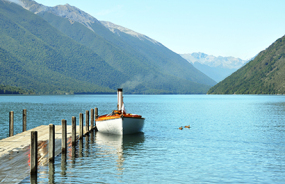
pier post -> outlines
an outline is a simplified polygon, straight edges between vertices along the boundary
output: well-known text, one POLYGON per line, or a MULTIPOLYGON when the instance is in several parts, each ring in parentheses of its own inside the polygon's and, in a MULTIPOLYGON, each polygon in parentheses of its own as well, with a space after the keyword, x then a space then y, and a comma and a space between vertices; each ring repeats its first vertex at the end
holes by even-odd
POLYGON ((26 125, 27 121, 27 109, 23 109, 23 132, 27 131, 26 130, 26 129, 27 123, 26 125))
POLYGON ((98 108, 96 106, 95 111, 95 121, 98 117, 98 108))
POLYGON ((94 139, 95 135, 94 136, 95 132, 95 131, 94 128, 92 132, 91 130, 91 136, 90 137, 92 145, 94 143, 94 139))
POLYGON ((66 120, 62 119, 62 153, 65 154, 67 149, 67 124, 66 120))
POLYGON ((52 124, 50 124, 49 127, 49 144, 48 153, 49 161, 53 162, 54 161, 55 153, 55 126, 52 124))
POLYGON ((80 113, 79 116, 79 138, 82 139, 83 135, 83 113, 80 113))
POLYGON ((37 159, 38 145, 37 141, 38 143, 38 138, 37 131, 32 131, 31 134, 31 140, 30 157, 30 174, 32 175, 36 175, 37 173, 37 164, 38 166, 37 159))
POLYGON ((83 157, 83 139, 80 139, 79 142, 79 148, 78 153, 79 151, 79 157, 83 157))
POLYGON ((49 167, 48 176, 49 182, 47 183, 53 183, 51 184, 55 183, 54 180, 55 171, 54 162, 49 162, 49 167))
MULTIPOLYGON (((85 136, 85 156, 88 157, 89 157, 89 136, 90 134, 89 134, 85 136)), ((93 132, 92 130, 91 134, 92 132, 93 132)))
POLYGON ((9 137, 13 136, 14 130, 14 113, 15 112, 11 111, 9 113, 9 137))
POLYGON ((89 132, 89 112, 90 111, 86 110, 86 118, 85 116, 86 120, 86 134, 90 133, 89 132))
POLYGON ((94 128, 94 109, 91 109, 91 130, 95 129, 94 128))
POLYGON ((67 171, 66 162, 66 154, 61 154, 61 174, 62 176, 66 176, 66 169, 67 171))
POLYGON ((76 117, 72 116, 72 145, 76 145, 76 117))
POLYGON ((98 108, 96 106, 95 111, 95 128, 94 126, 95 130, 96 131, 97 131, 96 122, 96 121, 98 118, 98 108))

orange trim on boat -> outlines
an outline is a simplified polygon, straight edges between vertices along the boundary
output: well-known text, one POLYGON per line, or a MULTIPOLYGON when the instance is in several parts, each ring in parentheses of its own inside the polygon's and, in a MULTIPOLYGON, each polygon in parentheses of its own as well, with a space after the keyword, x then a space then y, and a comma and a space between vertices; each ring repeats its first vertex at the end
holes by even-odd
POLYGON ((114 110, 116 111, 113 111, 112 115, 107 114, 105 115, 99 116, 97 120, 96 118, 96 121, 102 121, 106 120, 115 119, 123 117, 136 118, 142 118, 142 116, 141 115, 131 114, 127 114, 125 113, 121 114, 121 111, 114 110))

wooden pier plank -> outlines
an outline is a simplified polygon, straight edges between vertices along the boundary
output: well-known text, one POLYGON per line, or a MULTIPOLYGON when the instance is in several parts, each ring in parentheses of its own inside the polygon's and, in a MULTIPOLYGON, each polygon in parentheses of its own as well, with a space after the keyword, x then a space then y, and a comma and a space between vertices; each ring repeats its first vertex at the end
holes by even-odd
MULTIPOLYGON (((43 125, 32 129, 1 140, 0 141, 0 183, 4 182, 5 183, 18 183, 20 182, 29 175, 29 158, 28 154, 30 153, 29 147, 31 143, 31 131, 38 131, 38 147, 40 158, 38 156, 38 161, 40 165, 46 164, 48 159, 45 158, 45 154, 47 154, 46 150, 48 146, 45 145, 48 143, 49 135, 49 125, 43 125)), ((55 128, 56 151, 55 156, 61 153, 62 125, 56 125, 55 128)), ((67 140, 71 137, 72 128, 70 124, 67 127, 67 140)), ((76 126, 76 135, 78 138, 79 132, 79 126, 76 126)))
MULTIPOLYGON (((32 129, 15 135, 11 137, 8 137, 4 139, 0 140, 0 157, 1 157, 6 154, 9 154, 9 152, 15 149, 20 149, 29 146, 31 141, 31 131, 38 131, 38 141, 47 141, 49 138, 49 130, 48 125, 42 125, 38 127, 32 129)), ((61 125, 56 125, 55 128, 55 139, 61 139, 62 127, 61 125)), ((68 139, 71 135, 71 125, 68 125, 67 128, 67 137, 68 139)), ((79 127, 78 125, 76 129, 77 134, 78 136, 79 131, 79 127)))

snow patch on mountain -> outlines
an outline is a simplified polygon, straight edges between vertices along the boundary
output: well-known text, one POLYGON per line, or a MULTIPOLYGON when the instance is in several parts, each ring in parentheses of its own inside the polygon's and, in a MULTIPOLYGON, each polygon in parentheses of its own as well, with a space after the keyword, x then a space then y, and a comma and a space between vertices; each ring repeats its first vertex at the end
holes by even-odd
POLYGON ((219 56, 217 57, 212 55, 208 55, 204 53, 198 52, 193 52, 195 53, 187 54, 180 54, 181 56, 189 62, 194 64, 196 62, 200 62, 198 63, 204 64, 211 67, 219 67, 231 69, 237 69, 244 65, 247 61, 248 60, 243 60, 239 58, 231 57, 225 57, 219 56))

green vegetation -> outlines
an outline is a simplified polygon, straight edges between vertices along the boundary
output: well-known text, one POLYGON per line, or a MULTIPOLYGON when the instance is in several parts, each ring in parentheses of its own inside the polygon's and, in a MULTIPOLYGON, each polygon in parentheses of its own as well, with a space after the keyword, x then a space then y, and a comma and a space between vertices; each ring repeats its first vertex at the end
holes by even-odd
POLYGON ((142 41, 137 38, 120 32, 120 36, 111 32, 100 23, 96 22, 90 25, 95 32, 94 32, 83 25, 79 23, 70 21, 47 12, 42 12, 38 14, 52 25, 76 41, 88 47, 94 51, 113 67, 126 75, 130 79, 120 86, 124 87, 124 91, 128 93, 205 93, 215 82, 196 69, 190 64, 175 53, 169 50, 160 44, 154 44, 151 42, 142 41))
POLYGON ((28 91, 28 92, 20 88, 16 87, 8 86, 4 85, 0 85, 0 94, 34 94, 33 91, 28 91))
POLYGON ((0 57, 1 72, 0 75, 1 83, 22 88, 28 90, 33 90, 38 94, 58 94, 84 92, 95 93, 102 92, 106 93, 115 92, 118 82, 126 80, 125 76, 111 67, 103 59, 86 47, 77 43, 54 28, 41 18, 15 4, 0 1, 0 57))
POLYGON ((67 19, 59 17, 47 12, 36 15, 15 4, 0 0, 0 84, 18 87, 12 90, 20 93, 51 94, 81 94, 104 93, 115 93, 118 87, 124 87, 124 92, 129 93, 143 93, 147 94, 158 93, 166 94, 177 93, 189 94, 192 93, 205 93, 215 82, 207 77, 178 55, 172 52, 160 45, 155 46, 149 43, 144 44, 137 39, 130 37, 122 38, 113 33, 99 23, 91 25, 95 32, 76 22, 71 22, 67 19))
POLYGON ((259 53, 259 55, 253 60, 224 80, 213 87, 208 91, 208 94, 285 94, 285 36, 277 40, 269 47, 265 50, 259 53))

